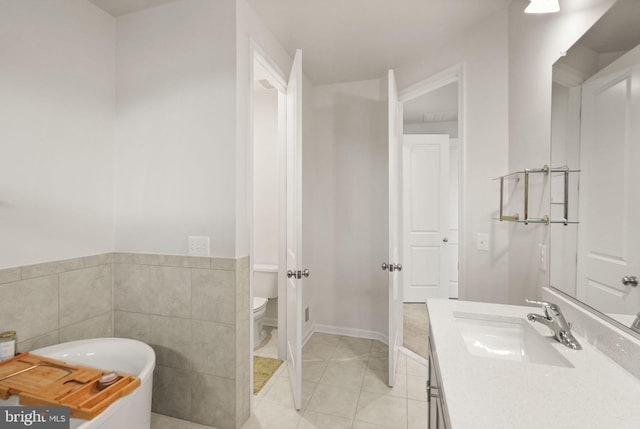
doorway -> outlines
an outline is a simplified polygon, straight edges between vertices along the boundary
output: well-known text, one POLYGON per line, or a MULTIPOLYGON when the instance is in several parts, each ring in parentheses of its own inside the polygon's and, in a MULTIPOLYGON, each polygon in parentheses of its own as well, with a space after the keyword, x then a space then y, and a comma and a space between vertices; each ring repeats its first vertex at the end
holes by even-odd
POLYGON ((401 93, 399 97, 403 107, 402 231, 404 272, 403 279, 403 344, 405 348, 424 358, 428 357, 428 317, 425 302, 428 298, 458 299, 459 250, 462 159, 463 148, 462 103, 462 67, 455 67, 414 85, 401 93))
POLYGON ((269 379, 269 374, 264 375, 264 368, 278 368, 270 360, 285 360, 286 299, 281 299, 285 285, 281 277, 286 262, 282 256, 285 237, 286 211, 284 207, 285 190, 286 100, 286 81, 276 67, 254 45, 253 50, 251 99, 249 184, 250 188, 250 296, 252 320, 250 327, 251 381, 254 392, 259 391, 269 379))
MULTIPOLYGON (((297 49, 288 80, 284 78, 284 74, 274 65, 257 45, 252 42, 251 47, 252 57, 250 77, 249 162, 248 176, 250 207, 250 260, 249 275, 251 311, 250 338, 251 373, 250 378, 254 391, 257 387, 254 375, 257 360, 253 347, 260 346, 268 338, 264 328, 268 304, 277 301, 277 310, 271 309, 270 314, 277 314, 277 335, 271 330, 271 339, 277 338, 277 357, 286 362, 295 408, 302 409, 302 348, 301 344, 302 308, 302 277, 309 277, 309 270, 297 266, 302 260, 301 207, 302 137, 302 52, 297 49)), ((253 395, 250 400, 253 408, 253 395)))

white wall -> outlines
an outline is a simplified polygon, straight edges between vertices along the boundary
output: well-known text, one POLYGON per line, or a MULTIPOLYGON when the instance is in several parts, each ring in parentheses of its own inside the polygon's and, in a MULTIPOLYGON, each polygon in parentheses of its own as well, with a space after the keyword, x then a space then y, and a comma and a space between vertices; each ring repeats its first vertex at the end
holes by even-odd
POLYGON ((286 80, 289 75, 292 59, 254 11, 245 0, 236 0, 236 14, 235 18, 236 28, 236 74, 237 78, 235 88, 236 92, 235 123, 236 142, 235 215, 235 256, 240 257, 249 255, 250 238, 249 233, 249 197, 248 179, 249 175, 249 135, 248 135, 250 112, 251 82, 251 65, 253 61, 251 49, 251 42, 255 43, 264 55, 268 57, 286 80))
POLYGON ((499 198, 498 189, 492 179, 506 172, 508 155, 507 104, 508 100, 507 87, 508 82, 507 33, 508 29, 507 10, 503 10, 468 32, 462 37, 434 52, 418 53, 420 61, 395 69, 400 90, 458 64, 463 64, 463 112, 464 134, 460 137, 463 142, 461 188, 463 194, 461 208, 461 224, 460 299, 496 302, 506 302, 508 265, 507 250, 507 226, 492 220, 497 215, 499 198), (490 239, 490 252, 476 250, 476 237, 478 232, 488 232, 490 239))
POLYGON ((278 90, 255 89, 254 96, 253 134, 254 138, 253 151, 253 221, 254 227, 253 244, 254 250, 252 264, 260 264, 279 265, 279 226, 280 222, 279 215, 280 192, 279 185, 280 175, 278 133, 278 90))
POLYGON ((353 333, 386 335, 388 328, 388 273, 381 270, 380 265, 388 256, 387 102, 381 79, 313 87, 313 138, 310 145, 306 140, 303 155, 305 193, 304 231, 305 261, 308 254, 312 261, 310 283, 314 291, 315 323, 323 330, 338 327, 353 333))
MULTIPOLYGON (((562 11, 558 14, 537 16, 522 13, 528 0, 514 0, 510 6, 509 17, 509 170, 513 171, 528 167, 539 167, 549 163, 552 73, 552 65, 559 57, 562 52, 567 51, 598 18, 613 4, 613 0, 564 0, 561 4, 562 11)), ((511 228, 509 240, 509 302, 516 304, 523 304, 525 297, 534 298, 540 295, 539 285, 548 285, 548 272, 538 269, 538 243, 547 243, 547 227, 540 225, 518 225, 511 228)), ((548 212, 548 195, 531 208, 541 213, 548 212)))
MULTIPOLYGON (((315 321, 321 328, 338 327, 351 332, 387 334, 388 290, 388 274, 378 267, 388 258, 387 155, 387 97, 382 80, 365 81, 314 87, 314 126, 313 147, 305 146, 304 173, 311 185, 305 193, 310 215, 305 215, 305 246, 313 246, 305 255, 311 254, 318 268, 310 279, 314 289, 315 321)), ((463 209, 465 214, 461 220, 464 232, 460 279, 460 298, 504 303, 507 299, 507 228, 492 220, 498 209, 498 195, 493 178, 507 171, 507 9, 436 52, 419 53, 420 62, 395 69, 400 89, 460 63, 464 64, 463 89, 465 93, 463 116, 466 120, 463 189, 463 209), (475 249, 477 232, 490 232, 492 252, 482 252, 475 249)))
POLYGON ((112 217, 113 181, 112 131, 114 116, 114 39, 115 19, 88 2, 72 0, 20 0, 0 0, 0 135, 0 268, 24 265, 107 252, 113 249, 113 224, 112 217))
POLYGON ((235 96, 235 1, 184 0, 120 17, 117 21, 117 124, 115 137, 116 169, 116 250, 123 251, 176 254, 188 254, 188 235, 211 236, 211 256, 235 257, 235 96))

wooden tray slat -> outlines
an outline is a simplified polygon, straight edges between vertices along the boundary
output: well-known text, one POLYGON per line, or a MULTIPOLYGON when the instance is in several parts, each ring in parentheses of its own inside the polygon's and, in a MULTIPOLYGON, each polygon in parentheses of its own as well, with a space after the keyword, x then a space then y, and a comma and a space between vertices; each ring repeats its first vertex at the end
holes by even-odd
POLYGON ((82 366, 67 364, 63 362, 30 354, 24 353, 4 362, 0 363, 0 398, 5 399, 12 395, 19 395, 21 405, 35 406, 60 405, 69 407, 71 417, 87 419, 91 419, 100 413, 116 400, 132 391, 141 384, 137 377, 125 374, 119 374, 120 380, 102 390, 98 390, 98 381, 103 374, 110 372, 82 366))

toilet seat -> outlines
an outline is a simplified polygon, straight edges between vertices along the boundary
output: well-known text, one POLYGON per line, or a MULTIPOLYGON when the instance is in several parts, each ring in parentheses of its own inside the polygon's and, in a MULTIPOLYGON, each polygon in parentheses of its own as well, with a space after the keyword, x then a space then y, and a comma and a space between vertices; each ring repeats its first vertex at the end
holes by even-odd
POLYGON ((254 313, 259 311, 263 309, 266 305, 268 301, 268 299, 263 297, 254 297, 253 300, 253 311, 254 313))

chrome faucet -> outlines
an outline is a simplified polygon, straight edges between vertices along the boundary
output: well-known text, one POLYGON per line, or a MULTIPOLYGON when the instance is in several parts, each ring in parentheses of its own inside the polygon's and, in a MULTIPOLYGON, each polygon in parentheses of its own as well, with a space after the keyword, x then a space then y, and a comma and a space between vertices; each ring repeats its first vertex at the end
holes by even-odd
POLYGON ((545 316, 542 315, 531 313, 526 316, 529 321, 542 323, 552 331, 557 341, 566 346, 572 349, 581 350, 581 346, 571 332, 571 326, 566 321, 558 305, 553 303, 526 299, 526 303, 539 305, 545 310, 545 316))

